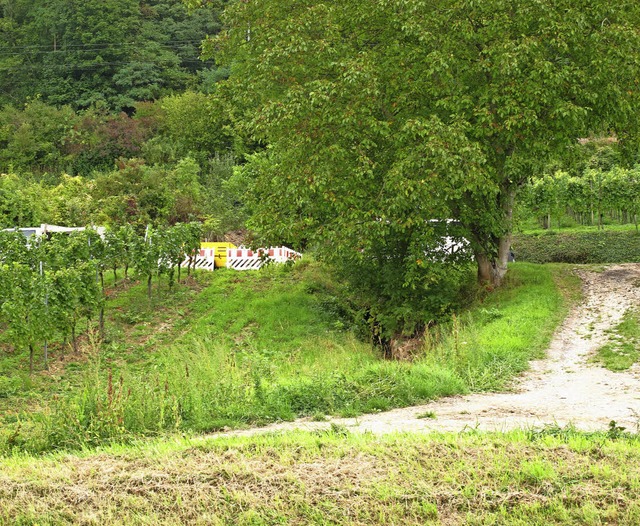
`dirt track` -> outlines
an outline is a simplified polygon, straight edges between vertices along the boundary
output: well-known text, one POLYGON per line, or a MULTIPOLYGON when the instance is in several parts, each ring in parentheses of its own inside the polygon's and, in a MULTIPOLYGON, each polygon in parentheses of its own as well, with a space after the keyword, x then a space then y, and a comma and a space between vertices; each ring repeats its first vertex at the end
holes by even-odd
POLYGON ((581 430, 606 430, 611 420, 631 431, 639 431, 640 421, 640 366, 636 365, 627 371, 615 373, 589 362, 589 358, 607 339, 606 330, 615 326, 630 307, 640 306, 640 264, 625 264, 610 266, 601 272, 582 270, 577 271, 583 281, 584 301, 573 309, 554 337, 545 359, 532 362, 530 369, 515 382, 512 392, 480 394, 447 398, 429 404, 347 419, 334 418, 327 422, 299 421, 237 432, 233 435, 244 435, 290 429, 323 429, 334 423, 346 426, 353 431, 380 433, 408 431, 458 431, 466 429, 501 431, 517 428, 536 428, 554 424, 564 426, 570 424, 581 430), (417 418, 426 412, 434 412, 435 419, 417 418))

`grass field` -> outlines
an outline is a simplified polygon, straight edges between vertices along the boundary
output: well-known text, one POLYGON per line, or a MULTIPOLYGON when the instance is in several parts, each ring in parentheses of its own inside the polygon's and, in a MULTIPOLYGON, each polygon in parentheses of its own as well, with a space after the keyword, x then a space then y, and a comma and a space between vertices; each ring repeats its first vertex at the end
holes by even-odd
POLYGON ((638 437, 615 432, 586 435, 563 429, 499 434, 393 435, 389 436, 353 435, 341 428, 311 433, 297 432, 248 438, 176 438, 111 447, 90 453, 53 455, 36 458, 24 455, 0 459, 0 525, 104 525, 262 525, 285 524, 349 525, 552 525, 636 525, 640 523, 640 445, 638 437))
POLYGON ((272 268, 256 273, 218 272, 197 274, 172 293, 160 288, 151 303, 146 298, 144 284, 119 285, 110 291, 105 343, 98 344, 90 333, 83 341, 82 353, 73 356, 54 349, 52 370, 33 375, 25 374, 25 356, 9 354, 0 356, 0 452, 88 448, 111 442, 130 442, 138 437, 180 432, 194 433, 259 424, 309 415, 320 419, 326 414, 349 416, 415 404, 450 394, 502 388, 534 358, 540 356, 578 289, 578 280, 563 266, 513 265, 504 288, 490 295, 478 294, 470 308, 428 332, 424 345, 412 362, 386 361, 368 343, 359 341, 336 315, 331 287, 318 264, 303 263, 292 268, 272 268))

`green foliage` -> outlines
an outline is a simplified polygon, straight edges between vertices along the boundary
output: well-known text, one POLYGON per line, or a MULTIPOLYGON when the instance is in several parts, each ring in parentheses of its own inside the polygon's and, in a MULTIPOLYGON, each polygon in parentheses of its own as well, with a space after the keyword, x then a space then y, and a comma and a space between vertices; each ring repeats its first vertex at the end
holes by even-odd
POLYGON ((172 224, 178 222, 188 222, 199 218, 207 208, 204 190, 199 178, 200 168, 191 158, 181 159, 174 167, 149 166, 139 159, 134 159, 124 163, 120 169, 96 175, 95 183, 86 180, 87 185, 95 185, 95 189, 92 193, 97 204, 95 216, 97 223, 114 225, 133 224, 140 228, 150 223, 158 225, 172 224))
POLYGON ((521 234, 514 236, 513 247, 517 260, 538 263, 560 262, 565 263, 607 263, 640 262, 640 237, 636 231, 607 231, 564 233, 550 231, 544 234, 534 235, 521 234))
POLYGON ((45 307, 45 293, 44 280, 24 263, 14 262, 9 265, 5 264, 0 268, 3 297, 0 308, 1 318, 7 325, 7 329, 2 334, 4 340, 9 342, 16 348, 22 351, 29 349, 30 361, 30 370, 33 370, 33 349, 41 341, 46 338, 49 322, 45 307))
POLYGON ((460 259, 448 258, 435 245, 430 251, 428 247, 412 246, 407 247, 403 238, 394 241, 390 239, 381 240, 366 251, 350 253, 328 245, 322 249, 330 252, 336 274, 347 285, 344 292, 351 300, 363 325, 368 325, 368 337, 383 347, 396 335, 421 335, 426 323, 444 319, 460 307, 459 303, 464 291, 473 286, 473 275, 470 271, 470 255, 463 250, 459 255, 460 259))
POLYGON ((192 92, 166 98, 166 111, 163 102, 136 104, 136 114, 132 117, 124 113, 110 114, 103 108, 75 112, 68 107, 57 109, 38 100, 29 103, 21 111, 8 106, 0 110, 0 177, 0 226, 31 226, 42 222, 70 225, 99 224, 114 225, 132 223, 140 228, 149 223, 158 225, 199 220, 209 223, 207 236, 216 237, 228 231, 244 227, 244 212, 240 197, 245 187, 232 180, 234 158, 229 152, 231 145, 225 112, 215 97, 192 92))
POLYGON ((161 226, 200 221, 207 225, 203 235, 210 239, 244 226, 244 208, 238 197, 240 190, 231 179, 233 171, 233 158, 213 158, 203 170, 193 158, 183 158, 173 165, 164 166, 158 165, 148 166, 140 159, 123 162, 119 169, 97 174, 92 178, 62 174, 53 186, 13 174, 0 174, 0 227, 33 227, 43 223, 77 226, 92 224, 114 227, 129 225, 140 232, 148 224, 161 226))
POLYGON ((0 227, 4 228, 39 225, 47 213, 48 204, 45 197, 46 193, 45 188, 37 183, 30 183, 14 174, 8 174, 0 173, 0 227))
POLYGON ((137 104, 135 109, 140 111, 140 117, 136 114, 133 118, 123 112, 116 114, 110 114, 105 111, 92 108, 85 111, 77 113, 77 121, 70 133, 65 137, 64 149, 68 159, 68 168, 76 173, 87 174, 95 170, 113 169, 115 161, 121 158, 139 157, 146 142, 156 130, 160 118, 157 113, 142 104, 137 104))
POLYGON ((383 360, 379 352, 349 334, 350 318, 342 318, 343 327, 336 327, 336 317, 326 309, 326 299, 338 286, 314 263, 302 263, 289 268, 272 267, 255 273, 216 272, 196 275, 197 283, 207 286, 198 292, 176 284, 173 292, 157 290, 152 303, 147 300, 144 282, 128 289, 107 303, 107 317, 114 329, 108 342, 92 345, 92 361, 77 375, 68 370, 65 376, 75 386, 50 405, 51 412, 34 417, 20 416, 31 424, 18 432, 13 446, 30 450, 86 446, 177 430, 204 431, 248 424, 290 419, 300 415, 337 414, 350 416, 413 404, 455 393, 501 387, 545 347, 564 310, 548 269, 518 264, 506 287, 476 305, 456 321, 431 329, 424 349, 418 349, 413 362, 383 360))
POLYGON ((78 118, 70 107, 64 106, 59 108, 48 105, 38 99, 27 102, 21 110, 10 106, 4 106, 0 112, 0 171, 19 170, 50 171, 64 164, 65 158, 64 151, 65 141, 78 118))
POLYGON ((190 91, 163 98, 161 103, 164 114, 163 124, 166 130, 166 138, 176 149, 177 155, 182 156, 200 154, 205 160, 209 158, 212 152, 222 153, 231 146, 231 140, 229 126, 229 120, 224 107, 217 96, 190 91))
POLYGON ((77 352, 77 325, 81 319, 93 320, 97 315, 100 338, 104 335, 105 271, 113 268, 115 285, 118 266, 122 265, 126 273, 132 263, 148 280, 148 297, 151 298, 151 280, 154 275, 168 274, 170 288, 174 286, 176 267, 180 278, 180 265, 187 255, 193 253, 200 243, 201 227, 196 223, 185 225, 180 224, 159 230, 148 227, 145 239, 140 239, 129 225, 108 233, 104 239, 91 229, 67 234, 52 234, 46 237, 28 239, 19 232, 0 232, 0 323, 2 340, 19 351, 30 349, 30 371, 33 370, 34 347, 45 341, 45 369, 47 365, 47 342, 60 337, 66 342, 70 340, 77 352))
POLYGON ((238 130, 248 143, 264 145, 264 149, 250 155, 244 169, 252 227, 267 240, 291 240, 296 246, 331 244, 329 253, 350 264, 358 251, 368 256, 383 244, 385 254, 403 244, 396 269, 406 291, 435 284, 440 276, 417 268, 416 248, 437 245, 437 234, 424 225, 431 219, 460 219, 477 258, 480 279, 499 284, 505 273, 510 241, 512 207, 516 189, 534 173, 541 173, 549 160, 564 157, 567 147, 592 130, 620 128, 620 136, 633 133, 637 123, 633 109, 637 103, 638 37, 639 6, 630 0, 614 5, 604 0, 583 5, 567 0, 534 2, 503 0, 428 3, 412 0, 400 4, 367 0, 327 4, 313 0, 295 1, 232 2, 223 13, 228 29, 205 43, 205 50, 231 71, 229 79, 219 84, 218 91, 231 101, 238 130))
POLYGON ((153 100, 198 83, 198 71, 214 66, 212 62, 199 60, 199 43, 206 36, 219 31, 218 12, 210 9, 190 13, 182 3, 169 0, 151 0, 142 4, 133 0, 91 0, 78 5, 73 0, 53 0, 42 5, 18 0, 0 8, 0 105, 16 101, 21 104, 32 98, 40 96, 44 102, 54 105, 71 105, 76 108, 105 107, 114 110, 131 110, 138 101, 153 100))
MULTIPOLYGON (((636 166, 632 169, 626 169, 616 166, 607 171, 591 168, 586 169, 584 173, 578 176, 572 176, 565 172, 560 171, 551 176, 546 176, 533 182, 525 188, 523 203, 526 209, 538 217, 543 216, 543 228, 551 228, 550 220, 552 215, 559 217, 568 216, 578 223, 603 227, 605 219, 613 217, 621 223, 634 223, 637 228, 640 211, 640 167, 636 166)), ((524 216, 527 212, 521 212, 524 216)))
MULTIPOLYGON (((95 212, 96 203, 94 201, 92 196, 94 183, 88 182, 80 176, 73 177, 63 174, 58 185, 49 189, 46 197, 47 201, 46 205, 48 209, 47 218, 50 223, 68 226, 83 226, 91 223, 95 212)), ((24 220, 20 225, 29 225, 24 220)))

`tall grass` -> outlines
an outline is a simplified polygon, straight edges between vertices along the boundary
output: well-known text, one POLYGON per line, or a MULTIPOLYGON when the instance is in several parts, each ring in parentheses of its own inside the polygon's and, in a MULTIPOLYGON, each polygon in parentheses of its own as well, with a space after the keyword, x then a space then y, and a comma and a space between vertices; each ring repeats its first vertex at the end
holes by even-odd
MULTIPOLYGON (((222 271, 189 302, 189 313, 175 319, 172 329, 165 336, 153 335, 154 325, 147 327, 140 350, 124 347, 121 356, 106 355, 103 347, 95 346, 77 389, 52 401, 45 410, 32 415, 21 415, 0 433, 0 451, 18 450, 39 451, 88 447, 112 441, 125 442, 141 435, 153 435, 182 430, 198 432, 325 414, 354 415, 400 407, 471 390, 499 389, 527 366, 528 360, 541 355, 566 308, 554 278, 576 285, 562 269, 520 264, 514 266, 504 288, 488 296, 482 296, 466 311, 453 318, 450 323, 428 332, 424 352, 414 363, 386 361, 368 344, 357 340, 350 332, 336 329, 335 320, 319 307, 320 301, 308 281, 316 270, 303 266, 291 271, 272 269, 265 272, 240 274, 222 271)), ((147 319, 148 313, 130 313, 127 317, 147 319)), ((144 286, 129 291, 133 296, 144 294, 144 286)))
POLYGON ((529 360, 542 357, 555 329, 567 311, 568 304, 562 291, 573 291, 574 298, 580 281, 563 266, 542 267, 537 265, 520 263, 513 266, 504 287, 478 302, 471 308, 454 317, 448 325, 437 327, 428 334, 426 340, 427 352, 425 363, 446 364, 447 368, 459 376, 470 390, 477 391, 502 389, 513 377, 527 368, 529 360))

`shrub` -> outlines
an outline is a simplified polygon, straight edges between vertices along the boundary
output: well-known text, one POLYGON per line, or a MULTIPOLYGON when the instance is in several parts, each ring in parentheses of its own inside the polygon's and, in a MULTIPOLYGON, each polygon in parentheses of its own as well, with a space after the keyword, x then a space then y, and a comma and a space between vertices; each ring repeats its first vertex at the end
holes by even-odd
POLYGON ((640 262, 640 234, 633 231, 599 231, 562 234, 550 232, 538 235, 518 235, 514 237, 512 244, 517 260, 535 263, 574 263, 578 264, 589 263, 611 263, 640 262))

